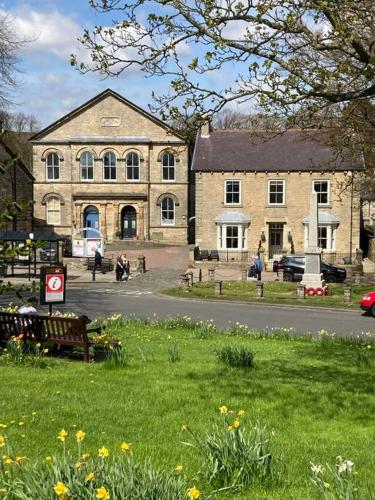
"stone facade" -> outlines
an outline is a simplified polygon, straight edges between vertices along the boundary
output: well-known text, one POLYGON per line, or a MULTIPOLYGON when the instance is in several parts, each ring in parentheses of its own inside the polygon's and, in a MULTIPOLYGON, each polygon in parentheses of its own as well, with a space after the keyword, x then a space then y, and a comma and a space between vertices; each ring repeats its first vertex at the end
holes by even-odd
POLYGON ((5 168, 5 173, 0 174, 0 211, 2 200, 13 201, 19 204, 25 204, 25 208, 15 217, 5 225, 2 229, 6 231, 19 231, 32 232, 33 228, 33 209, 32 205, 33 195, 33 177, 29 170, 17 156, 2 140, 0 143, 0 161, 5 168))
MULTIPOLYGON (((328 187, 328 193, 321 198, 322 203, 318 204, 319 220, 319 244, 322 251, 329 254, 341 256, 341 260, 331 259, 343 263, 344 256, 354 255, 359 246, 360 236, 360 200, 355 190, 348 189, 342 192, 341 185, 354 173, 349 170, 335 171, 331 169, 314 168, 301 164, 300 169, 283 170, 280 159, 280 170, 273 168, 245 168, 241 169, 241 165, 231 171, 225 171, 224 166, 218 171, 205 168, 206 153, 202 153, 200 161, 198 141, 198 151, 195 155, 193 166, 196 173, 196 245, 203 249, 219 249, 220 260, 239 260, 241 252, 247 257, 262 248, 265 260, 277 259, 284 253, 304 253, 308 245, 309 209, 310 194, 315 185, 328 187), (239 187, 239 193, 234 198, 229 195, 234 186, 239 187), (280 189, 278 198, 269 194, 276 186, 280 189)), ((250 156, 249 163, 256 164, 257 160, 250 156)))
POLYGON ((89 212, 95 215, 93 226, 100 230, 108 242, 120 239, 131 239, 178 244, 187 243, 188 207, 188 154, 187 147, 175 131, 111 90, 107 90, 95 98, 73 111, 32 138, 33 148, 34 195, 35 205, 34 213, 40 229, 50 228, 60 234, 71 235, 73 231, 89 224, 89 212), (129 174, 127 167, 130 158, 136 158, 137 172, 129 174), (173 166, 173 178, 168 180, 163 167, 169 161, 173 166), (107 161, 116 163, 115 174, 104 166, 107 161), (90 174, 84 167, 83 158, 90 158, 90 174), (58 174, 52 172, 52 166, 57 163, 59 170, 58 174), (165 208, 169 208, 169 214, 165 215, 165 208), (52 198, 55 205, 49 205, 52 198), (166 197, 170 204, 166 207, 166 197))

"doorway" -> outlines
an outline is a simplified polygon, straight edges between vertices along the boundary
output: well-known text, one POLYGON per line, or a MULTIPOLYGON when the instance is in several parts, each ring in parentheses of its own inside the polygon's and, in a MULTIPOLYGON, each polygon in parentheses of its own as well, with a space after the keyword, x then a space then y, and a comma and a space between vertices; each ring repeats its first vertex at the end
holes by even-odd
POLYGON ((282 253, 283 243, 283 229, 284 223, 269 223, 269 257, 271 260, 274 256, 278 256, 282 253))
POLYGON ((137 224, 136 211, 133 206, 127 206, 122 209, 121 215, 122 239, 132 239, 136 238, 137 224))
MULTIPOLYGON (((99 230, 99 212, 97 208, 97 207, 91 205, 91 206, 86 207, 84 211, 84 227, 99 230)), ((86 233, 84 237, 86 238, 97 237, 97 232, 96 232, 88 230, 84 232, 86 233)))

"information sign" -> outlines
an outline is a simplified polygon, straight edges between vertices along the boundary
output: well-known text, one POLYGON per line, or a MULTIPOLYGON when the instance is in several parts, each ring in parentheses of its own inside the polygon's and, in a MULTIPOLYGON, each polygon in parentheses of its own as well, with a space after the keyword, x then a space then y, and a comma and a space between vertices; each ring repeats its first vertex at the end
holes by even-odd
POLYGON ((65 303, 66 270, 66 266, 44 266, 41 268, 40 279, 40 300, 41 304, 61 304, 65 303))

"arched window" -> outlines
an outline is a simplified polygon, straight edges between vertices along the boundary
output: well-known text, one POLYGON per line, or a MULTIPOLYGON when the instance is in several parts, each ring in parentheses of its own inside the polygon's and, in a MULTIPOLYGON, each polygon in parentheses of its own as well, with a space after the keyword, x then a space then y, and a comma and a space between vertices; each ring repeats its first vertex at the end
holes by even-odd
POLYGON ((83 152, 80 157, 80 177, 82 181, 86 181, 93 180, 93 155, 89 152, 83 152))
POLYGON ((104 173, 103 178, 108 181, 111 180, 116 180, 117 175, 116 174, 116 158, 115 154, 111 152, 107 152, 106 154, 105 152, 103 159, 104 173))
POLYGON ((53 152, 54 153, 49 153, 46 158, 46 160, 47 180, 55 181, 60 179, 60 160, 58 154, 53 152))
POLYGON ((56 196, 52 196, 47 199, 46 206, 46 214, 47 224, 54 225, 60 225, 61 223, 61 206, 60 199, 56 196))
POLYGON ((129 181, 139 181, 140 179, 140 170, 139 166, 140 162, 139 155, 133 152, 127 154, 126 159, 126 179, 129 181))
POLYGON ((171 153, 165 153, 162 158, 162 180, 165 181, 174 181, 175 179, 175 158, 173 154, 171 153))
POLYGON ((161 205, 161 225, 174 225, 175 223, 175 207, 174 200, 170 197, 166 197, 162 200, 161 205))

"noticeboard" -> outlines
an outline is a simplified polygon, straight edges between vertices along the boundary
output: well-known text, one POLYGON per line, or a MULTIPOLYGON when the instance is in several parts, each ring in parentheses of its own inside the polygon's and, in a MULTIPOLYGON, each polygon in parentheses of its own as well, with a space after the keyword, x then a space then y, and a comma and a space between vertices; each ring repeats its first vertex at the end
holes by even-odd
POLYGON ((66 279, 67 275, 66 270, 66 266, 42 266, 40 273, 40 304, 65 304, 66 286, 66 279))

